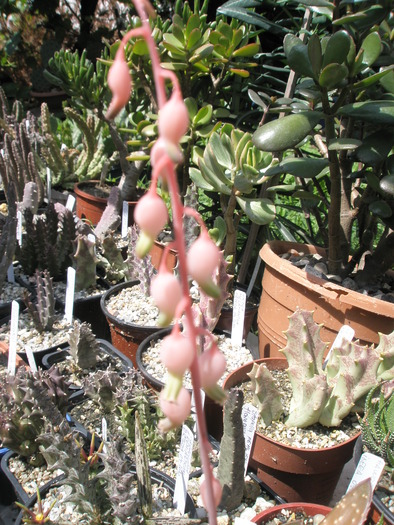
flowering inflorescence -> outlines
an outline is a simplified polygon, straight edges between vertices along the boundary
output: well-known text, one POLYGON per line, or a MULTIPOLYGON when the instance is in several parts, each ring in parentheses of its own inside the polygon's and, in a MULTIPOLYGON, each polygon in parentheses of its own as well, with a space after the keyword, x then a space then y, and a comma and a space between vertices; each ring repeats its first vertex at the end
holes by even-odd
POLYGON ((172 246, 178 253, 178 276, 168 272, 164 256, 160 265, 158 273, 152 281, 150 292, 160 311, 160 324, 167 325, 174 321, 173 330, 162 342, 161 358, 168 371, 168 381, 160 396, 160 406, 166 418, 161 422, 161 430, 165 431, 183 423, 190 413, 191 403, 190 393, 183 385, 184 373, 189 370, 192 377, 202 462, 205 476, 201 486, 201 493, 212 524, 216 524, 216 509, 221 497, 220 483, 214 478, 209 460, 210 448, 202 405, 201 388, 220 403, 224 401, 224 393, 217 383, 226 368, 225 359, 217 347, 215 339, 211 333, 193 323, 192 304, 189 292, 189 278, 195 280, 204 292, 214 297, 220 296, 220 290, 214 282, 212 276, 219 266, 221 254, 209 235, 201 216, 193 209, 183 206, 180 198, 175 167, 184 159, 179 143, 189 127, 189 112, 184 102, 177 77, 174 73, 161 67, 146 15, 152 12, 147 0, 134 0, 143 25, 130 31, 123 37, 108 75, 108 84, 114 94, 106 118, 113 118, 128 102, 132 86, 124 51, 128 40, 136 36, 141 36, 146 40, 150 53, 159 109, 158 120, 159 137, 151 151, 152 179, 150 188, 135 207, 134 219, 141 231, 136 250, 139 257, 144 257, 150 250, 157 236, 168 222, 168 211, 164 200, 158 195, 157 188, 159 183, 170 192, 174 235, 172 246), (192 216, 200 227, 200 235, 186 251, 183 221, 184 216, 192 216), (196 342, 202 336, 208 337, 211 344, 201 353, 196 342), (167 99, 166 84, 169 79, 172 86, 171 96, 167 99), (182 317, 183 331, 179 328, 182 317))

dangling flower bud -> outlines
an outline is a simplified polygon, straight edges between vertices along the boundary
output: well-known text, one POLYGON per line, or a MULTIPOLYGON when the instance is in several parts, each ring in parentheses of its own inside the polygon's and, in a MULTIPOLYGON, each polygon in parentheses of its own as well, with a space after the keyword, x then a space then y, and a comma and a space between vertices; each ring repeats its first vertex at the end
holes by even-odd
POLYGON ((129 68, 125 59, 124 48, 121 44, 117 52, 113 63, 109 70, 107 79, 108 81, 108 85, 112 91, 113 97, 106 114, 106 119, 114 119, 116 116, 127 103, 130 97, 131 91, 131 80, 129 68))
POLYGON ((174 428, 181 425, 186 419, 190 413, 191 407, 191 396, 187 389, 182 386, 175 400, 171 400, 167 399, 166 388, 161 391, 159 400, 161 409, 168 420, 167 425, 169 422, 173 429, 174 428))
MULTIPOLYGON (((222 487, 218 479, 214 477, 212 479, 212 484, 214 500, 216 507, 219 505, 222 497, 222 487)), ((207 505, 207 482, 205 478, 201 483, 200 486, 200 491, 203 504, 206 510, 208 508, 207 505)))
POLYGON ((150 156, 152 167, 154 167, 162 157, 167 156, 175 163, 178 164, 183 161, 183 154, 178 144, 175 144, 163 138, 159 138, 156 142, 152 148, 150 156))
POLYGON ((136 249, 137 256, 141 258, 145 256, 150 250, 157 236, 167 223, 168 219, 168 213, 166 205, 163 200, 153 191, 149 191, 144 196, 139 199, 134 211, 134 220, 141 230, 140 236, 137 242, 136 249))
POLYGON ((198 358, 201 387, 209 397, 218 403, 223 404, 226 398, 226 392, 218 384, 219 379, 222 377, 226 369, 226 359, 215 343, 208 349, 204 351, 198 358))
POLYGON ((189 116, 188 111, 179 91, 174 91, 169 99, 159 112, 158 121, 159 136, 177 145, 187 130, 189 125, 189 116))
POLYGON ((183 335, 178 330, 163 339, 160 350, 160 355, 162 363, 168 370, 172 374, 181 378, 189 367, 190 368, 194 358, 194 349, 190 339, 183 335))
POLYGON ((204 230, 196 241, 191 246, 187 254, 187 261, 188 271, 190 275, 201 287, 207 294, 213 297, 220 297, 220 288, 212 281, 212 276, 219 264, 220 253, 218 248, 210 238, 207 232, 204 230))
POLYGON ((177 277, 169 272, 165 270, 160 272, 151 281, 150 293, 160 311, 160 315, 158 321, 158 326, 166 326, 171 323, 178 305, 182 298, 182 290, 181 285, 177 277))

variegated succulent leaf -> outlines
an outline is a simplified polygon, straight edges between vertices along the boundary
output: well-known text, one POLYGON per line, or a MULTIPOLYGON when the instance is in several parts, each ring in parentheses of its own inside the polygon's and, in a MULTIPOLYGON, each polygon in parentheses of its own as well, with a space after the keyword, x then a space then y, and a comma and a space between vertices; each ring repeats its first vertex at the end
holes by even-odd
POLYGON ((368 478, 357 485, 345 495, 320 523, 320 525, 362 525, 366 521, 368 513, 369 513, 372 500, 372 491, 370 479, 368 478))
POLYGON ((394 376, 394 330, 392 333, 387 335, 385 334, 379 333, 379 343, 376 348, 376 352, 380 357, 381 361, 378 368, 377 372, 377 376, 379 380, 384 381, 392 379, 394 376))
POLYGON ((283 407, 281 399, 281 395, 276 385, 272 374, 264 363, 259 365, 254 363, 251 372, 247 373, 250 379, 254 402, 259 409, 263 426, 265 427, 269 426, 272 422, 280 418, 283 412, 283 407))

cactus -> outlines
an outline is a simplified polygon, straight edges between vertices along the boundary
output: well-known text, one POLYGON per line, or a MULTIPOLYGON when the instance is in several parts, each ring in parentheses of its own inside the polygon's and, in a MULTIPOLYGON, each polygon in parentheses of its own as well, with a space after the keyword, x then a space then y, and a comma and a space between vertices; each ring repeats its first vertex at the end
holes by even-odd
POLYGON ((32 318, 34 325, 38 332, 49 331, 51 330, 55 319, 55 300, 51 277, 49 276, 49 272, 45 270, 42 273, 37 270, 35 274, 35 284, 36 298, 34 303, 27 289, 24 292, 24 299, 29 312, 32 318))
POLYGON ((33 275, 36 269, 42 270, 47 269, 53 278, 63 278, 68 266, 72 266, 72 257, 74 249, 74 241, 76 237, 76 228, 72 212, 63 206, 54 205, 50 202, 43 215, 35 216, 29 208, 23 211, 26 234, 23 239, 22 246, 17 246, 16 250, 16 254, 26 275, 33 275))
POLYGON ((119 225, 121 221, 120 213, 121 207, 121 200, 120 191, 117 187, 113 187, 108 198, 107 205, 101 217, 99 222, 94 229, 94 233, 99 240, 101 240, 110 232, 114 231, 119 225))
POLYGON ((223 490, 220 506, 229 511, 233 510, 241 504, 244 486, 244 469, 245 443, 242 420, 243 392, 238 389, 232 389, 229 393, 223 409, 223 436, 221 441, 218 471, 218 478, 221 483, 223 490))
POLYGON ((78 291, 92 287, 96 285, 96 265, 98 261, 95 252, 95 243, 89 239, 84 235, 78 235, 76 241, 77 248, 74 257, 74 265, 76 272, 75 289, 78 291))
POLYGON ((99 245, 99 251, 97 252, 98 266, 104 269, 105 273, 105 278, 111 282, 119 282, 125 279, 127 266, 112 234, 107 234, 102 240, 99 245))
POLYGON ((129 233, 128 256, 125 262, 126 262, 127 268, 126 273, 129 280, 138 280, 140 285, 141 290, 145 295, 149 295, 150 286, 151 280, 155 272, 155 269, 151 261, 150 255, 140 258, 136 254, 136 246, 139 235, 138 227, 134 225, 129 228, 129 233))
MULTIPOLYGON (((326 346, 320 339, 320 327, 313 320, 313 313, 299 309, 289 317, 289 327, 286 333, 287 345, 282 351, 286 357, 289 365, 287 370, 293 394, 291 399, 289 413, 285 421, 287 426, 307 427, 317 422, 327 427, 338 426, 349 413, 358 409, 357 405, 374 385, 388 377, 393 378, 394 370, 392 359, 392 350, 394 342, 394 333, 380 337, 380 344, 376 347, 363 346, 356 342, 348 343, 344 342, 341 346, 332 349, 326 367, 323 371, 323 356, 326 346)), ((252 381, 251 385, 255 400, 263 409, 263 417, 265 425, 269 425, 272 419, 280 417, 280 407, 273 408, 277 401, 279 393, 267 382, 268 370, 259 370, 259 365, 254 364, 250 376, 252 381), (269 385, 265 393, 264 384, 269 385)))
POLYGON ((90 398, 93 399, 103 412, 105 414, 111 413, 115 405, 115 396, 116 388, 121 385, 122 379, 119 374, 111 370, 107 370, 105 371, 99 371, 85 378, 83 387, 86 395, 90 398))
POLYGON ((74 362, 79 368, 86 369, 94 367, 97 361, 99 349, 99 345, 93 333, 89 324, 85 323, 74 322, 74 329, 69 338, 69 352, 74 362))
POLYGON ((14 258, 16 242, 16 230, 17 224, 16 213, 15 190, 14 183, 10 183, 8 187, 8 214, 2 227, 0 241, 0 292, 1 292, 7 273, 8 269, 14 258))
POLYGON ((39 449, 38 437, 45 432, 47 426, 59 426, 63 421, 63 416, 53 401, 57 401, 63 410, 67 396, 63 389, 67 387, 54 369, 50 371, 41 371, 34 373, 20 366, 16 372, 15 376, 7 376, 0 386, 1 398, 0 404, 1 408, 0 417, 0 435, 3 445, 25 457, 30 464, 35 465, 43 464, 44 460, 39 449))
POLYGON ((146 442, 138 411, 135 412, 135 456, 138 492, 142 513, 145 519, 152 516, 152 493, 151 480, 149 472, 149 459, 146 447, 146 442))
POLYGON ((390 381, 384 382, 377 385, 370 390, 366 398, 363 417, 358 416, 362 431, 363 442, 372 453, 377 455, 385 460, 387 470, 393 473, 394 467, 394 379, 390 381))

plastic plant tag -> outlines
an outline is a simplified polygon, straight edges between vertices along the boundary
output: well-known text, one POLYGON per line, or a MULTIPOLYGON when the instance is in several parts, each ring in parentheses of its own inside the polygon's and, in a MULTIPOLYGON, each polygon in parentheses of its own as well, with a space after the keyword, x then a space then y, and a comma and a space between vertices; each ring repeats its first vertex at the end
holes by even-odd
POLYGON ((25 349, 25 350, 29 365, 32 372, 35 373, 37 372, 37 367, 32 349, 28 346, 26 344, 25 349))
POLYGON ((108 438, 108 427, 106 419, 103 416, 102 421, 102 440, 104 444, 103 447, 103 451, 105 454, 106 450, 106 446, 105 443, 107 442, 108 438))
POLYGON ((121 238, 126 238, 128 233, 128 226, 129 210, 129 206, 127 201, 123 201, 122 212, 121 234, 121 238))
POLYGON ((8 363, 7 370, 10 375, 15 375, 16 361, 17 338, 18 334, 19 310, 19 303, 16 301, 12 301, 11 308, 11 324, 10 335, 9 348, 8 363))
POLYGON ((350 482, 348 487, 347 492, 355 486, 366 479, 370 479, 372 490, 374 490, 383 471, 385 465, 385 461, 380 457, 368 452, 362 454, 352 478, 350 482))
POLYGON ((355 334, 354 329, 347 325, 343 325, 339 331, 324 361, 323 365, 323 369, 325 369, 332 351, 336 348, 341 346, 345 342, 351 342, 355 334))
POLYGON ((75 203, 76 200, 74 196, 70 194, 67 199, 66 206, 67 209, 71 211, 75 210, 74 209, 75 203))
POLYGON ((238 289, 234 291, 233 306, 233 317, 232 321, 231 342, 233 346, 241 347, 242 345, 245 313, 246 301, 246 293, 243 291, 238 289))
POLYGON ((20 247, 22 246, 22 213, 19 209, 17 212, 17 220, 16 235, 17 241, 20 247))
POLYGON ((181 514, 185 513, 187 486, 190 472, 194 438, 193 432, 185 425, 183 425, 182 430, 179 453, 178 460, 178 465, 173 501, 174 506, 181 514))
POLYGON ((246 475, 250 455, 257 423, 259 417, 259 413, 258 409, 251 404, 245 403, 242 409, 242 421, 244 434, 245 444, 245 456, 244 471, 246 475))
POLYGON ((65 299, 65 315, 66 321, 70 324, 72 323, 73 311, 74 304, 75 284, 76 271, 73 267, 68 267, 67 272, 66 298, 65 299))
POLYGON ((46 172, 46 179, 47 195, 47 199, 49 203, 51 200, 51 173, 50 168, 47 167, 46 172))
POLYGON ((7 273, 7 281, 10 283, 15 283, 15 279, 14 270, 13 264, 11 263, 8 268, 7 273))

